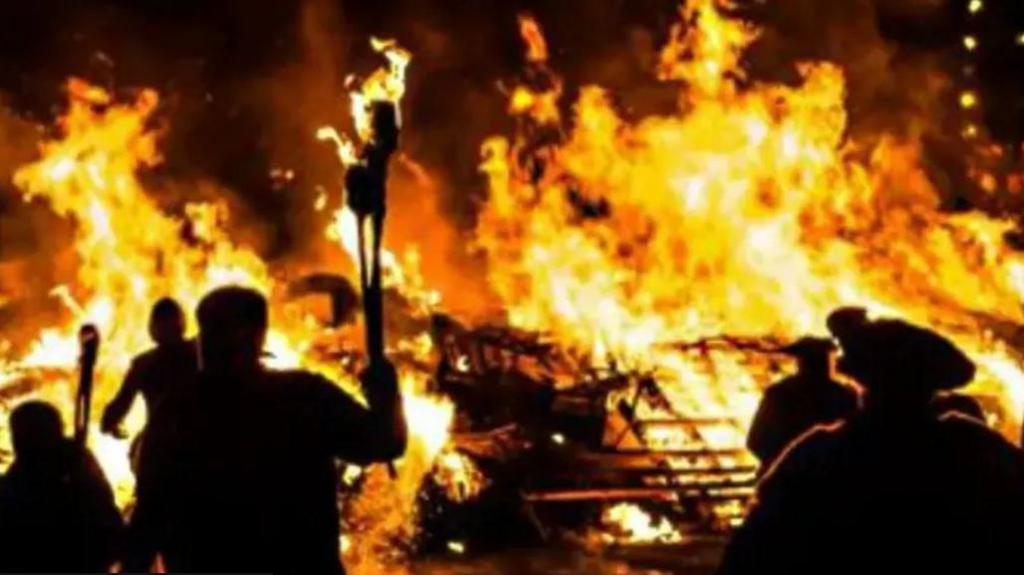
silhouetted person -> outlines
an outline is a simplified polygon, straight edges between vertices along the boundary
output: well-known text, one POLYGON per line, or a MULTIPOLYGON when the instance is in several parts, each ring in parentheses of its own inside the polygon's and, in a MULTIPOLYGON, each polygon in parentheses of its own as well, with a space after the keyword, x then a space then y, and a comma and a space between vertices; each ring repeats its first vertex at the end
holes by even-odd
POLYGON ((828 322, 843 348, 839 368, 866 388, 862 409, 844 423, 818 428, 794 443, 759 485, 757 498, 742 528, 733 536, 720 569, 720 574, 921 573, 987 573, 1016 563, 1019 553, 1019 523, 1024 514, 1024 455, 1004 439, 975 420, 957 415, 936 416, 930 404, 935 394, 964 386, 974 377, 975 365, 948 340, 930 331, 896 320, 869 321, 863 313, 840 309, 828 322))
POLYGON ((200 329, 201 371, 197 384, 176 389, 150 422, 141 455, 136 519, 133 523, 133 552, 125 565, 130 571, 147 569, 151 550, 159 550, 170 572, 344 573, 339 557, 338 458, 360 464, 389 461, 405 452, 406 430, 396 375, 390 364, 362 377, 369 408, 363 407, 325 378, 305 371, 270 372, 260 364, 267 327, 267 301, 256 291, 232 287, 215 290, 204 298, 197 310, 200 329))
POLYGON ((194 380, 198 369, 198 359, 194 343, 185 339, 185 315, 178 303, 170 298, 162 298, 153 306, 149 320, 149 333, 155 344, 154 348, 134 358, 120 388, 103 413, 101 428, 106 433, 122 437, 121 425, 130 410, 137 395, 142 393, 149 416, 157 410, 170 391, 175 387, 194 380))
POLYGON ((831 372, 831 361, 834 345, 829 339, 805 337, 782 350, 798 359, 797 373, 769 387, 766 391, 751 425, 747 440, 747 446, 760 460, 762 470, 767 470, 790 443, 817 425, 836 422, 851 415, 858 408, 858 398, 855 390, 833 380, 831 372))
POLYGON ((110 486, 92 454, 64 436, 60 413, 49 403, 30 401, 20 405, 11 414, 9 424, 16 459, 0 483, 0 572, 106 572, 116 559, 122 533, 122 521, 110 486))

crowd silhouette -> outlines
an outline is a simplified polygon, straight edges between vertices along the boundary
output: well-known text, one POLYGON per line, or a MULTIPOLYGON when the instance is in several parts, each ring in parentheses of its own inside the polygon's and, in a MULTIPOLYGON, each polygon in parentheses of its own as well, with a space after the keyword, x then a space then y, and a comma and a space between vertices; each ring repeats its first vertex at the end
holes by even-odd
MULTIPOLYGON (((209 293, 197 306, 198 339, 186 340, 184 311, 170 298, 156 303, 148 324, 155 347, 137 357, 102 418, 102 430, 116 436, 137 394, 144 397, 149 419, 131 455, 137 479, 135 506, 124 523, 110 486, 89 449, 66 437, 59 410, 42 401, 27 401, 13 409, 9 421, 15 460, 0 482, 0 572, 149 572, 159 567, 171 572, 345 573, 339 555, 338 460, 364 464, 394 460, 405 451, 407 432, 395 369, 385 361, 373 363, 361 375, 365 407, 318 374, 264 369, 261 362, 268 326, 268 305, 261 293, 228 286, 209 293)), ((1016 559, 1016 526, 1024 515, 1024 453, 985 425, 985 412, 972 397, 956 392, 974 379, 975 366, 951 341, 935 333, 897 319, 870 319, 862 308, 835 310, 826 323, 834 339, 804 338, 782 350, 797 359, 797 373, 768 389, 751 427, 748 445, 762 463, 755 501, 725 550, 719 574, 983 572, 1016 559)))
POLYGON ((132 451, 137 482, 135 506, 124 525, 110 486, 90 451, 65 436, 60 414, 51 404, 32 400, 17 407, 9 417, 16 460, 0 483, 0 572, 106 572, 118 565, 121 572, 223 572, 344 574, 339 555, 338 460, 361 464, 392 461, 405 451, 407 433, 395 369, 385 361, 375 362, 361 374, 366 407, 325 378, 306 371, 268 371, 261 363, 268 326, 267 300, 255 290, 227 286, 205 296, 197 308, 198 342, 185 340, 185 316, 177 302, 164 298, 154 306, 148 327, 156 347, 134 359, 121 387, 102 415, 102 430, 121 437, 120 427, 137 394, 144 396, 149 420, 132 451))
POLYGON ((976 367, 953 343, 938 334, 899 320, 869 320, 864 310, 847 308, 832 313, 827 325, 843 351, 836 368, 863 388, 860 408, 835 423, 810 427, 789 445, 760 480, 755 501, 742 527, 733 535, 719 570, 719 575, 842 573, 983 573, 1014 564, 1018 554, 1019 522, 1024 515, 1024 453, 985 426, 977 404, 951 392, 972 382, 976 367))

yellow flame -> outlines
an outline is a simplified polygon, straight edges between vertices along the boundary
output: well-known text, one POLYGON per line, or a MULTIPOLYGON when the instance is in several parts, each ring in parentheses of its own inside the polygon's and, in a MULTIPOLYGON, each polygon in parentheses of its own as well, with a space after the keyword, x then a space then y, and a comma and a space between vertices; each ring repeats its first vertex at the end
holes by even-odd
MULTIPOLYGON (((406 73, 412 55, 393 40, 381 40, 373 37, 370 42, 373 49, 384 56, 388 64, 376 70, 360 84, 358 88, 349 93, 351 115, 360 141, 367 142, 372 138, 372 106, 375 101, 387 101, 395 104, 399 122, 401 117, 399 104, 404 96, 406 88, 406 73)), ((321 126, 316 133, 317 139, 333 143, 338 157, 344 166, 355 165, 359 160, 355 142, 331 126, 321 126)))
POLYGON ((1002 236, 1013 224, 976 213, 951 215, 943 211, 941 194, 925 173, 917 142, 888 137, 870 144, 852 140, 847 134, 843 70, 828 63, 803 64, 797 85, 749 84, 740 65, 742 52, 759 32, 719 14, 714 0, 692 0, 686 4, 658 67, 660 78, 680 85, 678 112, 629 122, 619 114, 609 93, 597 86, 582 89, 562 142, 540 149, 543 162, 521 162, 524 152, 535 150, 528 129, 514 139, 494 137, 483 144, 481 170, 488 182, 489 197, 479 216, 475 242, 488 257, 487 277, 515 326, 543 332, 599 363, 654 372, 676 415, 721 417, 727 422, 694 439, 677 432, 654 438, 668 445, 740 448, 758 398, 774 372, 757 354, 723 351, 700 356, 661 345, 726 334, 783 339, 825 332, 825 317, 839 305, 862 305, 879 314, 901 316, 953 337, 981 366, 974 390, 1001 396, 1012 420, 1019 418, 1022 378, 1019 360, 983 335, 989 322, 1021 323, 1021 255, 1006 246, 1002 236))
POLYGON ((618 543, 676 543, 682 541, 682 536, 665 517, 656 521, 647 513, 634 504, 624 503, 619 503, 605 510, 602 516, 602 522, 611 531, 605 535, 618 543))
MULTIPOLYGON (((406 71, 412 55, 393 40, 371 39, 373 49, 385 56, 389 66, 377 70, 363 82, 360 89, 351 93, 351 112, 357 132, 363 141, 368 141, 372 136, 371 107, 374 102, 386 101, 398 104, 405 94, 406 71)), ((400 106, 395 109, 400 111, 400 106)))
POLYGON ((463 502, 476 498, 488 483, 481 471, 469 457, 454 450, 445 450, 437 459, 436 463, 438 470, 435 475, 437 482, 444 487, 449 499, 456 502, 463 502))
MULTIPOLYGON (((54 212, 75 222, 72 248, 78 264, 74 285, 55 287, 52 293, 69 311, 65 324, 43 330, 25 355, 16 362, 21 369, 74 369, 79 351, 76 334, 79 325, 88 322, 97 325, 102 336, 96 404, 100 405, 111 396, 132 356, 150 346, 145 319, 153 302, 164 295, 176 298, 189 310, 211 289, 228 284, 242 284, 271 294, 276 286, 263 262, 253 251, 236 245, 227 237, 227 208, 218 204, 188 204, 181 215, 168 215, 149 197, 137 173, 160 162, 156 133, 148 127, 159 102, 155 91, 138 91, 133 102, 121 104, 100 88, 72 78, 67 85, 69 108, 59 123, 59 136, 42 144, 40 159, 15 171, 14 182, 28 200, 44 200, 54 212)), ((122 503, 131 492, 132 478, 126 463, 127 444, 97 436, 94 446, 102 464, 116 486, 122 503)), ((305 330, 287 335, 276 331, 270 335, 271 345, 284 364, 296 365, 301 362, 294 343, 308 337, 305 330)), ((71 391, 62 386, 57 401, 69 412, 71 391)), ((136 430, 143 420, 132 417, 136 430)), ((297 327, 285 323, 284 330, 297 327)))
POLYGON ((539 72, 539 76, 550 84, 543 86, 516 85, 511 91, 508 103, 508 113, 517 116, 526 116, 541 124, 556 125, 560 120, 561 116, 558 105, 562 92, 562 84, 560 78, 553 74, 547 66, 548 52, 546 41, 539 23, 530 16, 523 15, 519 16, 519 31, 526 53, 527 61, 539 72))

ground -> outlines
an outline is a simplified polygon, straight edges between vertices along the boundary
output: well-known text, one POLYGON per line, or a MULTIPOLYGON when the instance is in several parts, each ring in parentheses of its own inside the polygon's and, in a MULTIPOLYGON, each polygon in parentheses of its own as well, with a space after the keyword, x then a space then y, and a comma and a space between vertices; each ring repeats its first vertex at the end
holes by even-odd
POLYGON ((578 550, 552 548, 548 549, 517 550, 477 557, 451 557, 421 561, 414 565, 411 570, 412 575, 709 575, 713 573, 722 549, 723 541, 718 539, 709 539, 673 546, 628 546, 606 549, 600 552, 589 553, 578 550))

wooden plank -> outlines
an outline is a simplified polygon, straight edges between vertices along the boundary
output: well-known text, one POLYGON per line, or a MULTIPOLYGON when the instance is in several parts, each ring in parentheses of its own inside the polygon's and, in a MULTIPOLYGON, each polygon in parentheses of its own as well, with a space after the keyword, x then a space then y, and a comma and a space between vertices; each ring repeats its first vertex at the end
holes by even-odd
POLYGON ((594 467, 581 472, 579 469, 563 470, 555 473, 555 477, 577 477, 582 474, 588 476, 601 475, 658 476, 681 477, 690 477, 736 475, 749 475, 752 479, 757 470, 757 466, 743 466, 734 468, 712 467, 704 466, 700 467, 675 469, 662 467, 644 466, 620 466, 618 467, 594 467))
POLYGON ((610 459, 617 458, 625 459, 636 458, 668 458, 673 457, 714 458, 718 457, 749 458, 754 457, 745 449, 712 449, 708 448, 660 450, 642 448, 628 448, 615 450, 601 451, 579 455, 580 459, 585 460, 606 458, 610 459))
POLYGON ((705 493, 693 490, 683 490, 667 487, 647 487, 633 488, 583 489, 533 492, 524 494, 524 498, 530 502, 565 503, 593 501, 633 501, 646 500, 673 501, 681 497, 692 497, 707 501, 743 501, 749 499, 752 495, 752 491, 736 491, 732 493, 721 492, 715 493, 705 493))

